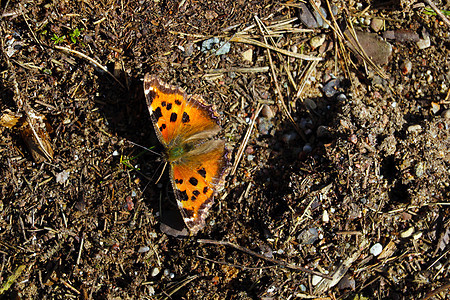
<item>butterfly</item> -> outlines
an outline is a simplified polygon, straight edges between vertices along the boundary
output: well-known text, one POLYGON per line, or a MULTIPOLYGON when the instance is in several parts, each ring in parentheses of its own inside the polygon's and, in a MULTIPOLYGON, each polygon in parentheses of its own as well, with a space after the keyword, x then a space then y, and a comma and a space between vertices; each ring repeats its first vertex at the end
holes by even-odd
POLYGON ((207 104, 200 95, 187 95, 183 89, 166 84, 153 75, 146 74, 144 78, 144 91, 147 104, 158 139, 165 149, 163 156, 170 165, 170 178, 177 203, 184 221, 191 234, 195 234, 204 227, 207 214, 213 203, 214 196, 223 188, 229 165, 228 151, 224 140, 212 139, 221 129, 219 116, 212 106, 207 104))

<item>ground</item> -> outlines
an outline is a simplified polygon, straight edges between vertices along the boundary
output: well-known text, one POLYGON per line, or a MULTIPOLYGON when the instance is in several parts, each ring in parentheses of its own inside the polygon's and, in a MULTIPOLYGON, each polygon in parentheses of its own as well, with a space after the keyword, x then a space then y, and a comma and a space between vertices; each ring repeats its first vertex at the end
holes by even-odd
MULTIPOLYGON (((0 294, 5 299, 293 299, 449 299, 450 182, 449 95, 450 79, 449 26, 424 3, 387 3, 374 7, 365 2, 335 1, 336 16, 328 19, 331 26, 315 26, 299 21, 301 6, 297 1, 86 1, 1 1, 1 108, 0 165, 0 294), (162 157, 136 145, 141 145, 158 153, 164 152, 156 137, 143 92, 143 77, 148 72, 171 84, 180 86, 190 94, 200 95, 218 111, 223 129, 218 136, 227 142, 233 167, 206 220, 206 227, 193 237, 177 237, 161 223, 164 217, 177 211, 167 169, 161 176, 162 157), (342 37, 337 25, 348 33, 356 29, 361 45, 364 33, 371 33, 378 41, 362 46, 370 58, 360 59, 348 35, 342 37), (378 53, 384 55, 379 62, 374 56, 378 53), (429 38, 430 46, 419 45, 429 38)), ((434 3, 446 13, 450 8, 443 0, 434 3)), ((326 0, 321 5, 329 12, 326 0)), ((310 2, 306 9, 315 11, 310 2)))

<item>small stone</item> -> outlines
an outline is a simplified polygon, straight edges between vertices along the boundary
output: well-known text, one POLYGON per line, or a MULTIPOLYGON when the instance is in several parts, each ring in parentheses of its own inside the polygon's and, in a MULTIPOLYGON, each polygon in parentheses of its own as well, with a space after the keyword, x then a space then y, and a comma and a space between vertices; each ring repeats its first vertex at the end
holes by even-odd
POLYGON ((69 170, 65 170, 57 174, 56 175, 56 182, 62 184, 63 184, 68 180, 70 173, 70 171, 69 170))
POLYGON ((317 275, 313 275, 312 280, 312 285, 315 286, 322 280, 322 277, 321 277, 317 275))
POLYGON ((384 26, 384 20, 377 18, 373 18, 371 21, 370 26, 374 32, 379 32, 384 26))
POLYGON ((217 56, 226 54, 230 51, 231 47, 231 44, 228 42, 224 42, 226 43, 221 42, 219 45, 219 49, 215 52, 215 56, 216 54, 217 56))
POLYGON ((275 115, 272 109, 269 105, 264 105, 261 111, 261 115, 266 118, 268 119, 272 119, 275 115))
POLYGON ((421 125, 417 124, 418 125, 412 125, 407 128, 407 131, 410 133, 418 133, 422 131, 422 129, 421 125))
POLYGON ((308 28, 317 28, 318 26, 317 22, 313 15, 306 5, 305 3, 301 2, 299 4, 299 18, 302 23, 308 28))
POLYGON ((328 223, 329 221, 329 215, 327 211, 328 210, 324 210, 323 214, 322 219, 324 223, 328 223))
POLYGON ((245 51, 242 54, 243 60, 245 61, 252 62, 253 60, 253 49, 249 49, 245 51))
POLYGON ((147 246, 143 246, 138 249, 138 253, 144 253, 149 251, 151 249, 147 246))
POLYGON ((422 237, 423 233, 422 231, 419 231, 413 234, 413 239, 416 240, 420 239, 422 237))
POLYGON ((318 127, 316 131, 317 136, 320 137, 324 137, 329 136, 330 132, 327 126, 321 125, 319 126, 318 127))
POLYGON ((441 115, 444 119, 450 119, 450 109, 447 109, 443 111, 441 115))
POLYGON ((400 232, 400 237, 403 238, 407 238, 411 236, 414 232, 414 227, 411 227, 409 228, 401 233, 400 232))
POLYGON ((160 273, 160 269, 158 267, 154 267, 151 273, 152 278, 153 277, 155 277, 160 273))
POLYGON ((207 50, 211 50, 214 45, 219 43, 220 42, 219 38, 215 37, 214 37, 207 40, 203 41, 201 48, 202 53, 203 52, 206 52, 207 50))
POLYGON ((305 144, 303 147, 303 151, 306 153, 310 153, 312 150, 312 148, 310 144, 305 144))
POLYGON ((313 244, 318 238, 319 234, 317 228, 313 227, 313 228, 306 229, 301 232, 297 237, 297 238, 301 244, 313 244))
POLYGON ((418 39, 420 40, 416 42, 416 44, 420 50, 425 49, 431 46, 431 43, 430 38, 428 34, 425 34, 423 39, 418 39))
POLYGON ((326 37, 326 35, 325 34, 321 34, 321 35, 316 36, 312 38, 311 37, 310 44, 313 49, 319 48, 325 41, 326 37))
POLYGON ((440 105, 438 103, 432 102, 431 103, 431 111, 435 116, 438 113, 440 109, 440 105))
POLYGON ((376 257, 377 256, 382 252, 383 248, 383 246, 379 243, 377 243, 373 245, 370 249, 370 253, 376 257))
POLYGON ((326 97, 329 98, 330 98, 336 95, 340 86, 340 80, 337 78, 336 78, 329 80, 323 87, 323 91, 326 97))
POLYGON ((423 162, 420 162, 416 164, 414 168, 416 176, 419 178, 423 176, 424 170, 424 166, 423 162))
POLYGON ((406 75, 410 73, 412 68, 412 64, 411 61, 407 60, 406 60, 401 64, 400 68, 403 75, 406 75))
POLYGON ((120 153, 116 150, 114 150, 112 156, 116 156, 115 157, 120 155, 120 153))
POLYGON ((313 111, 317 108, 317 104, 312 99, 306 98, 305 100, 304 98, 304 103, 306 107, 309 111, 313 111))

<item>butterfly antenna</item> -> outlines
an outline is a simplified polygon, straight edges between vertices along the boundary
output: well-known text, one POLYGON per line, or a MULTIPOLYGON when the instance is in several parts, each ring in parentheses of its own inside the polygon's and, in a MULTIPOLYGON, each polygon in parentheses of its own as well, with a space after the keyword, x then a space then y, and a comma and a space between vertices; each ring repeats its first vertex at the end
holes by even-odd
POLYGON ((127 141, 133 145, 137 146, 144 149, 149 152, 156 155, 161 156, 161 154, 150 149, 139 144, 135 143, 131 141, 127 141))
POLYGON ((158 183, 162 176, 164 172, 167 165, 167 162, 165 162, 165 163, 162 170, 160 175, 156 182, 154 183, 157 184, 158 183))

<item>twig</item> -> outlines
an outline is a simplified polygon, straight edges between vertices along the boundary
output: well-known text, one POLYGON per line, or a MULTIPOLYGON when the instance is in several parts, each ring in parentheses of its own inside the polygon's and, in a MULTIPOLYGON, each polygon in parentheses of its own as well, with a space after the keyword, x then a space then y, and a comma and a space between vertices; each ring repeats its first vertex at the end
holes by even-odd
POLYGON ((328 275, 312 270, 299 266, 287 263, 283 261, 270 258, 246 248, 230 242, 226 241, 218 241, 206 239, 198 239, 197 242, 204 244, 211 244, 227 246, 234 248, 238 250, 257 257, 283 267, 304 272, 322 277, 328 279, 332 279, 332 277, 328 275))
POLYGON ((256 120, 263 107, 260 103, 259 103, 257 107, 256 112, 253 117, 249 127, 248 128, 246 133, 237 153, 235 161, 233 165, 232 170, 229 175, 234 175, 242 157, 245 148, 248 143, 248 141, 252 132, 256 120))
POLYGON ((430 0, 423 0, 425 3, 429 5, 444 22, 449 28, 450 26, 450 22, 447 18, 434 3, 430 0))
POLYGON ((87 60, 102 70, 109 75, 124 89, 126 89, 124 85, 111 73, 107 70, 108 69, 100 64, 100 63, 81 52, 68 48, 60 46, 55 45, 54 47, 59 50, 68 52, 76 55, 82 58, 87 60))
POLYGON ((76 265, 79 265, 81 258, 81 254, 83 249, 84 243, 84 237, 82 237, 81 240, 79 251, 77 259, 76 265))
POLYGON ((320 57, 318 57, 310 56, 298 53, 296 53, 279 48, 253 39, 244 38, 239 36, 236 36, 232 38, 231 37, 230 42, 239 42, 253 45, 269 49, 291 57, 307 60, 314 60, 321 61, 324 59, 320 57))

